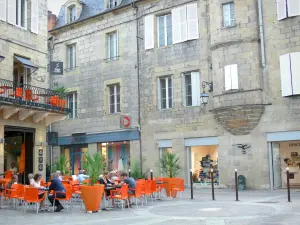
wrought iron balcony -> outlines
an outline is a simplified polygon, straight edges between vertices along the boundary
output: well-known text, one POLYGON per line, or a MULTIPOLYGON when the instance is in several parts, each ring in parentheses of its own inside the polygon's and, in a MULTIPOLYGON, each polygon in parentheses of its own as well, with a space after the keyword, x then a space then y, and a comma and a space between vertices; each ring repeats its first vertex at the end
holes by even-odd
POLYGON ((64 114, 70 113, 72 111, 68 107, 68 94, 56 92, 52 90, 48 89, 41 88, 25 84, 15 83, 15 82, 3 79, 0 79, 0 105, 15 105, 22 108, 29 108, 38 110, 64 114))

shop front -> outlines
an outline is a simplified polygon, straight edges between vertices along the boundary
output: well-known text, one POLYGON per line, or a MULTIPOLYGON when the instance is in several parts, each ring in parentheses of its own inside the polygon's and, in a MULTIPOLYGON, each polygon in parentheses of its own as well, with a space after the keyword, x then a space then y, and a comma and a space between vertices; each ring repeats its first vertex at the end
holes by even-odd
POLYGON ((193 181, 197 186, 202 187, 211 186, 211 173, 213 173, 213 178, 215 187, 220 185, 220 172, 218 166, 218 137, 205 137, 203 138, 191 138, 185 139, 185 146, 187 153, 187 159, 186 166, 187 164, 186 173, 187 180, 190 184, 190 178, 189 173, 192 168, 193 178, 192 176, 193 181))
POLYGON ((299 170, 300 164, 300 131, 293 131, 289 132, 284 132, 272 133, 266 134, 269 142, 269 152, 270 168, 270 173, 271 189, 278 189, 287 187, 287 175, 286 170, 288 167, 290 175, 289 176, 290 180, 290 184, 292 188, 300 188, 300 168, 299 170))

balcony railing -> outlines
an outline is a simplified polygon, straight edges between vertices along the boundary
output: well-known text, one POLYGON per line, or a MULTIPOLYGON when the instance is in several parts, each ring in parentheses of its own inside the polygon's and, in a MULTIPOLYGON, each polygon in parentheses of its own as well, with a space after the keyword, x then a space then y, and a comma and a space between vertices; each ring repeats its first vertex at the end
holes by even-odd
POLYGON ((25 84, 15 83, 15 82, 3 79, 0 79, 0 102, 6 104, 18 105, 22 107, 34 108, 39 110, 50 111, 61 113, 69 113, 72 111, 68 107, 68 94, 56 92, 52 90, 48 89, 41 88, 25 84))

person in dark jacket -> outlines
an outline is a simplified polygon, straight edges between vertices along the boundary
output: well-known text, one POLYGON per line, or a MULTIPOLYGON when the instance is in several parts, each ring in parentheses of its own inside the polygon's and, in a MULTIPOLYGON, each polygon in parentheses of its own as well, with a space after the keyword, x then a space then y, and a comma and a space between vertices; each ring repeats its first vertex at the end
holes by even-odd
MULTIPOLYGON (((57 192, 56 195, 57 198, 65 198, 66 196, 65 191, 66 193, 66 191, 63 185, 61 180, 59 178, 57 173, 53 173, 55 174, 52 174, 52 181, 49 187, 49 192, 53 190, 55 192, 57 192)), ((55 212, 59 212, 64 208, 58 200, 55 200, 54 205, 55 203, 56 208, 55 212)), ((51 203, 52 207, 53 205, 54 197, 53 193, 51 196, 50 194, 48 198, 51 203)))
MULTIPOLYGON (((110 181, 109 177, 109 173, 108 172, 104 172, 103 176, 104 174, 104 176, 100 178, 99 182, 101 183, 99 184, 102 184, 106 187, 112 187, 113 185, 114 184, 110 181)), ((106 196, 110 196, 110 190, 106 190, 106 196)))

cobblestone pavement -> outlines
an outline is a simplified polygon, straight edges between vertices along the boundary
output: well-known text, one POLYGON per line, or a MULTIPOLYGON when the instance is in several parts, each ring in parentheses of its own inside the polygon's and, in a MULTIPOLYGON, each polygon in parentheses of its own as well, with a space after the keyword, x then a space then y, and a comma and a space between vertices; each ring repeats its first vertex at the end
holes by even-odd
POLYGON ((26 225, 70 224, 75 225, 104 225, 114 223, 114 224, 153 225, 300 225, 300 191, 292 190, 292 202, 287 202, 286 190, 272 191, 245 191, 240 193, 240 201, 235 202, 235 193, 230 190, 216 190, 216 200, 212 202, 210 190, 197 190, 194 193, 195 199, 190 201, 189 190, 186 191, 180 199, 173 200, 149 201, 147 206, 134 207, 128 210, 115 209, 111 211, 103 211, 96 213, 88 214, 81 210, 78 204, 68 211, 64 210, 59 213, 48 212, 35 214, 34 210, 30 209, 25 213, 21 210, 16 210, 9 207, 4 209, 0 209, 0 224, 11 225, 19 224, 26 225))

